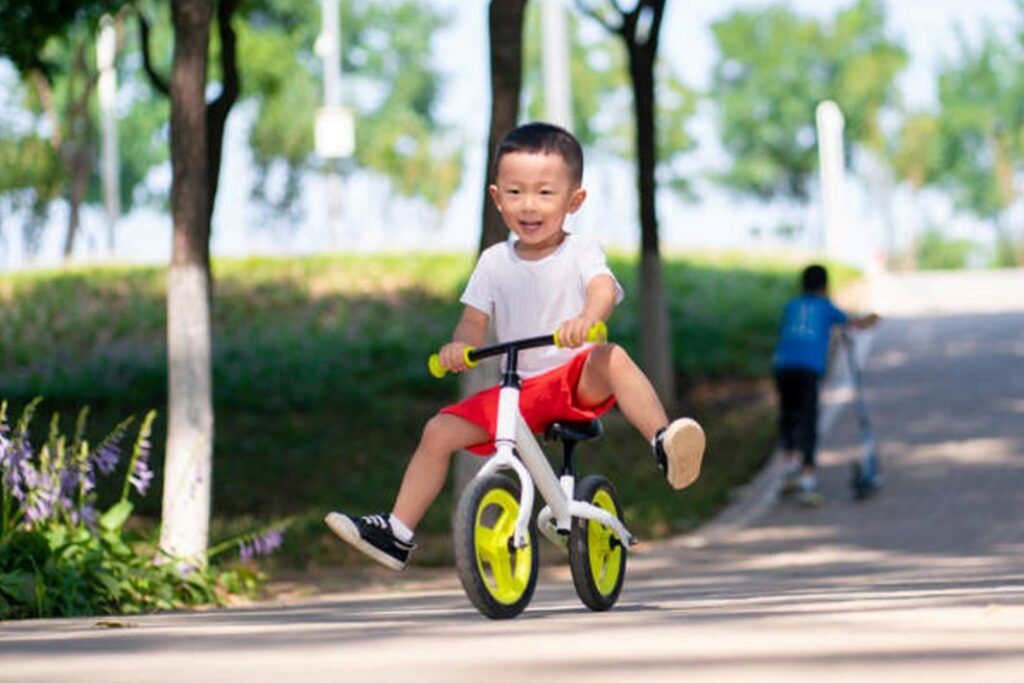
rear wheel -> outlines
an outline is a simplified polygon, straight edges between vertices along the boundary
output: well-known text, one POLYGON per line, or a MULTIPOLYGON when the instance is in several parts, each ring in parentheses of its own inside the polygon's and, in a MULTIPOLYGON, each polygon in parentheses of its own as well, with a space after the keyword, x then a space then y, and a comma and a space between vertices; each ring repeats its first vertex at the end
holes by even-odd
MULTIPOLYGON (((582 602, 592 610, 603 611, 612 607, 619 597, 626 571, 627 550, 611 528, 596 521, 583 518, 573 518, 569 540, 569 557, 575 589, 582 602)), ((619 519, 623 519, 622 508, 617 494, 611 482, 602 475, 591 475, 580 481, 576 488, 575 496, 576 500, 588 502, 608 512, 619 519)))
POLYGON ((515 527, 520 508, 518 483, 498 474, 473 479, 461 495, 454 519, 454 540, 456 564, 460 580, 469 599, 480 612, 492 619, 512 618, 519 614, 530 601, 536 586, 539 558, 536 545, 537 532, 531 517, 526 547, 516 548, 514 544, 515 527))

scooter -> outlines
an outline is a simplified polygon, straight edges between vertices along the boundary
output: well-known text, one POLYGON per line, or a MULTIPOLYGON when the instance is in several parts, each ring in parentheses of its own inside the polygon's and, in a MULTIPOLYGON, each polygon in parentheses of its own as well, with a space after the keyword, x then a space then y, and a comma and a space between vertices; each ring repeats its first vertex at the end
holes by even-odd
POLYGON ((861 368, 858 365, 854 351, 854 343, 848 332, 843 331, 841 335, 849 365, 854 391, 854 402, 861 433, 861 440, 864 452, 861 461, 853 463, 851 467, 851 484, 856 500, 862 500, 877 492, 882 486, 878 449, 868 410, 861 368))

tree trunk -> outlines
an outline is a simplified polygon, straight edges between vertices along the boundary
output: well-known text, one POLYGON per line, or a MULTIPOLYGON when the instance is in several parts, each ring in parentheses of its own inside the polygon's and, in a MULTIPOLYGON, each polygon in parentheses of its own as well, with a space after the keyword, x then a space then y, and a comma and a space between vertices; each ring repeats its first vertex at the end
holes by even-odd
MULTIPOLYGON (((507 238, 507 230, 486 189, 492 181, 495 149, 501 137, 516 125, 518 120, 522 75, 522 41, 524 17, 527 0, 492 0, 489 7, 490 62, 492 102, 487 161, 485 169, 483 210, 479 252, 507 238)), ((465 397, 497 383, 500 377, 497 363, 487 363, 460 376, 460 395, 465 397)), ((462 451, 455 457, 455 494, 460 492, 480 467, 481 458, 462 451)))
POLYGON ((69 165, 70 169, 70 184, 67 199, 69 207, 68 223, 63 248, 63 259, 68 262, 73 256, 74 245, 80 225, 81 206, 83 202, 92 170, 93 156, 91 152, 92 137, 91 132, 92 128, 90 122, 85 122, 86 129, 83 139, 74 141, 69 165))
POLYGON ((479 245, 479 252, 496 243, 506 239, 508 232, 486 189, 492 182, 492 171, 495 159, 495 149, 502 136, 514 127, 518 122, 522 77, 522 42, 524 17, 527 0, 492 0, 489 9, 490 65, 492 104, 485 173, 482 227, 479 245))
POLYGON ((661 20, 664 10, 664 0, 640 4, 623 22, 622 33, 627 45, 635 111, 639 209, 641 229, 640 275, 641 299, 641 363, 669 413, 674 412, 676 405, 675 377, 672 360, 671 331, 663 280, 659 246, 659 232, 657 220, 655 171, 657 162, 654 70, 661 20), (638 20, 644 5, 651 14, 651 23, 644 36, 637 33, 638 20))
POLYGON ((171 197, 173 224, 172 253, 168 287, 168 430, 164 479, 161 549, 171 556, 194 565, 205 564, 208 535, 211 493, 213 421, 211 367, 209 278, 207 232, 211 196, 207 188, 209 163, 205 93, 210 24, 212 13, 211 0, 173 0, 172 7, 175 41, 171 83, 171 155, 173 174, 171 197))

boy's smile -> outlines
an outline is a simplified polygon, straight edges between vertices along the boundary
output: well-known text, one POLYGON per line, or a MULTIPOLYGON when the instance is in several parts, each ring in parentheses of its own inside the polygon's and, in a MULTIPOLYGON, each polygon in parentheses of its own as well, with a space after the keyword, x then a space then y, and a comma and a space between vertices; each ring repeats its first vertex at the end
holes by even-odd
POLYGON ((587 193, 575 183, 563 157, 556 153, 513 152, 503 156, 498 166, 496 183, 488 189, 506 225, 517 236, 516 252, 522 259, 541 259, 555 250, 564 238, 563 226, 566 215, 576 212, 585 198, 587 193))

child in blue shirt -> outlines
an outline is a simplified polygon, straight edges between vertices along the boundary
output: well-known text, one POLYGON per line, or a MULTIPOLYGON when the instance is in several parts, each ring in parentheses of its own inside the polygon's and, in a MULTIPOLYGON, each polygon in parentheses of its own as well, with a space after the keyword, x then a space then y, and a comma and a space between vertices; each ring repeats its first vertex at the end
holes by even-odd
POLYGON ((861 317, 852 317, 834 305, 828 296, 828 278, 826 268, 814 263, 804 269, 801 275, 802 294, 788 301, 784 308, 779 338, 772 363, 780 405, 779 429, 781 445, 786 455, 786 473, 782 491, 787 494, 800 491, 800 502, 809 505, 819 505, 823 500, 817 489, 816 466, 817 431, 820 379, 825 375, 832 327, 846 325, 858 329, 870 327, 877 323, 879 317, 874 314, 861 317))

